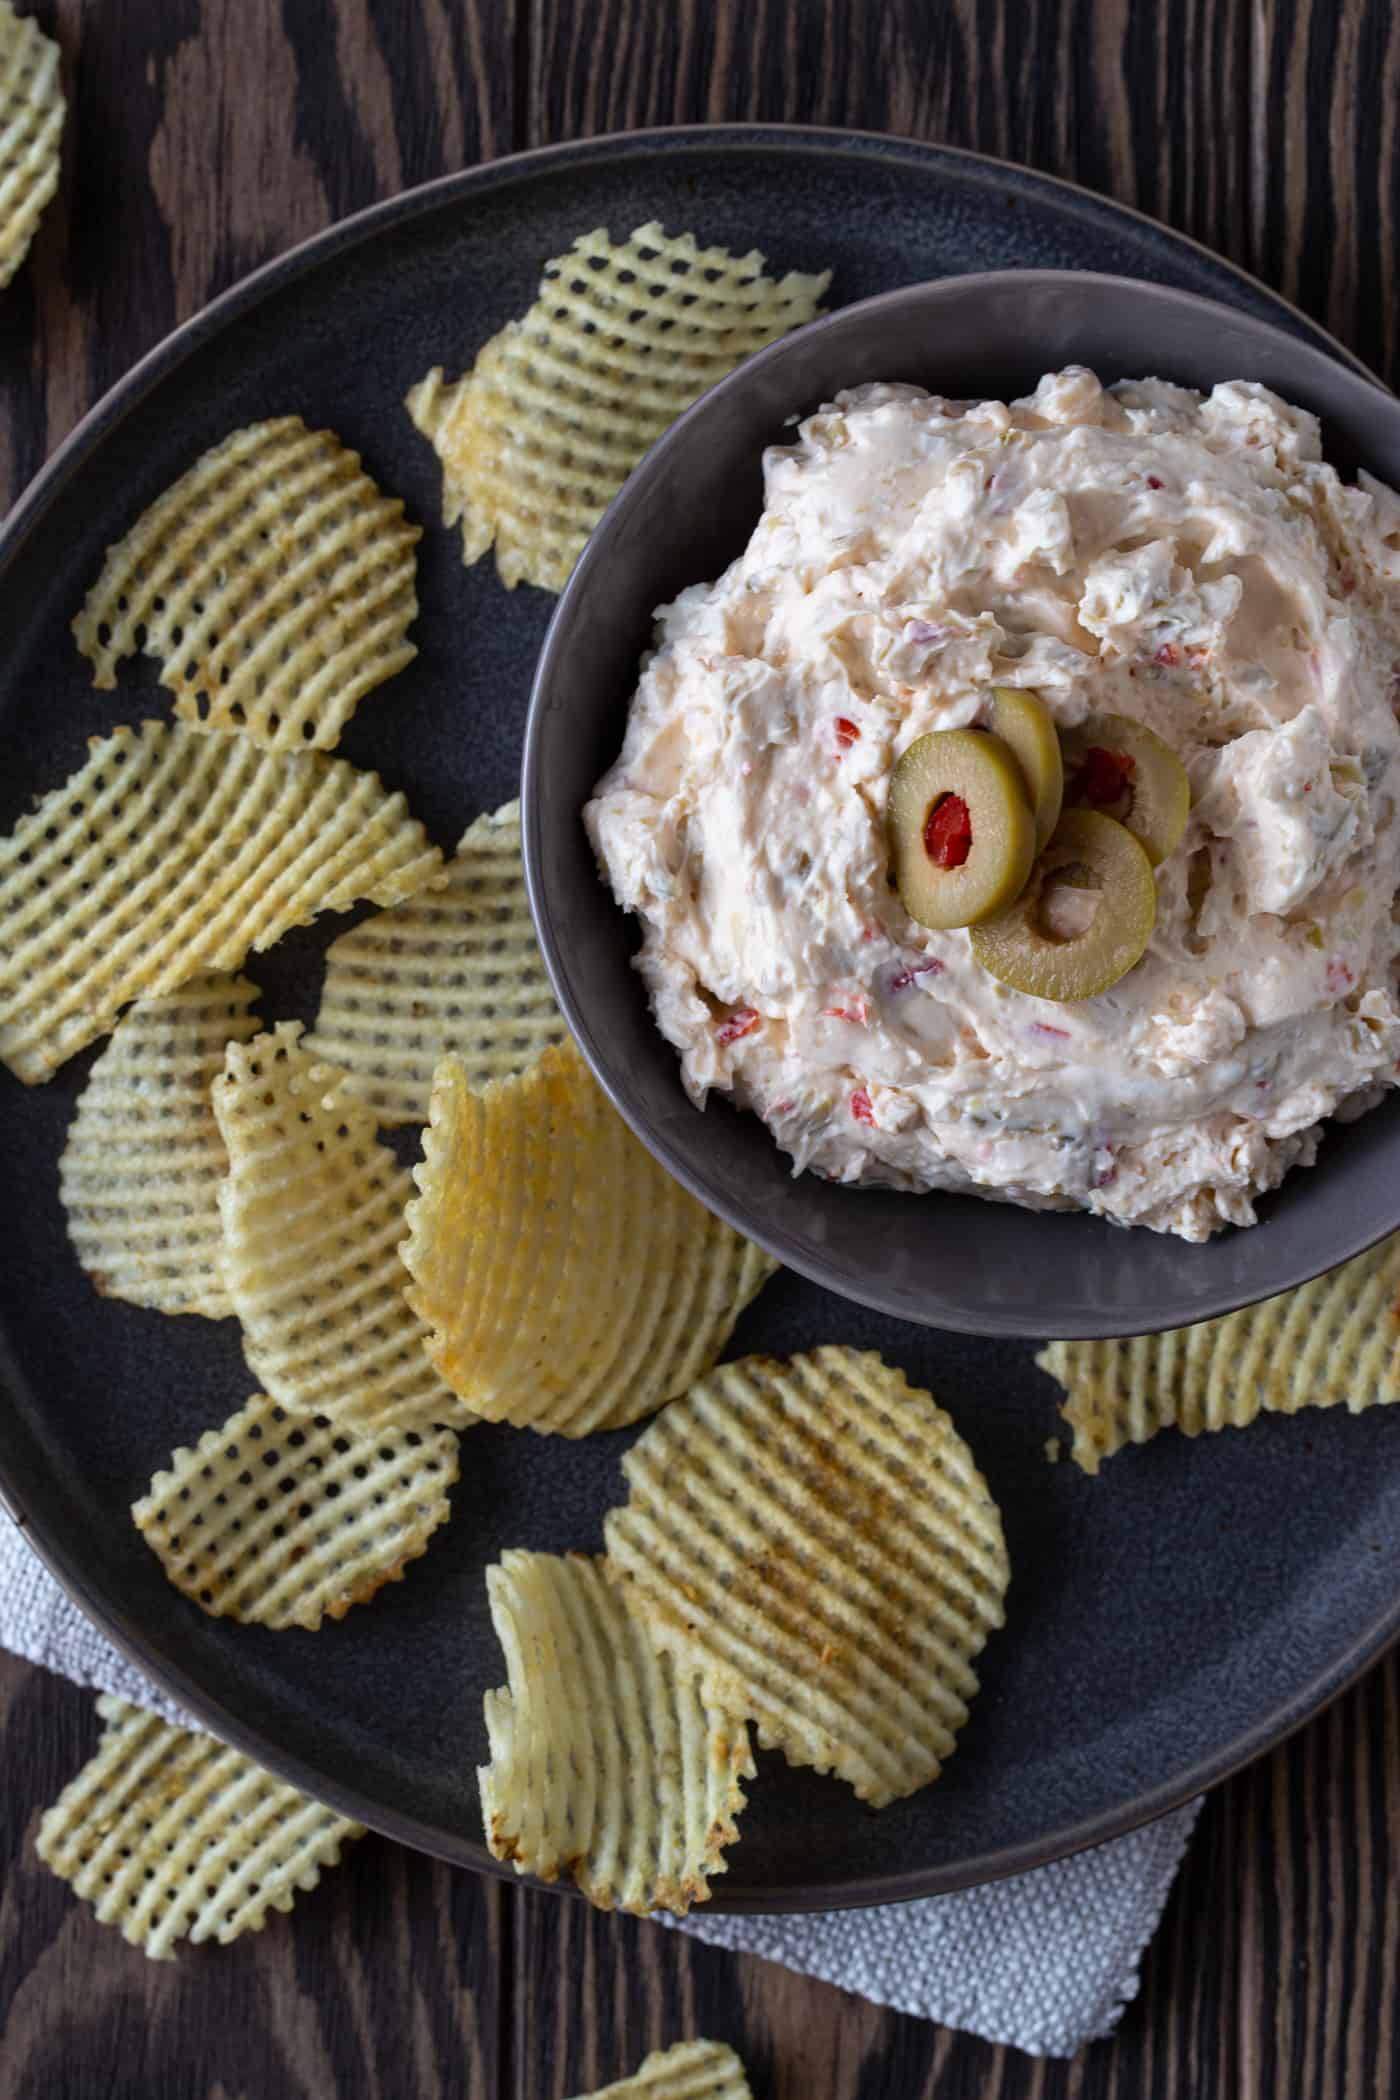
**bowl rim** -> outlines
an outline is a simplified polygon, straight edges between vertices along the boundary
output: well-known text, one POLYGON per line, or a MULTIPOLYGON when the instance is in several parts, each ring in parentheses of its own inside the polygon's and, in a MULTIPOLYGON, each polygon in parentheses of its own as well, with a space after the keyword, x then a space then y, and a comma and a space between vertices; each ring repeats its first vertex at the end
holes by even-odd
MULTIPOLYGON (((1377 409, 1400 423, 1400 399, 1348 352, 1339 358, 1280 326, 1198 293, 1106 272, 1044 268, 968 272, 909 284, 836 308, 748 357, 682 412, 651 446, 595 525, 556 603, 536 662, 524 737, 520 793, 523 858, 528 899, 538 942, 556 1000, 593 1074, 628 1125, 671 1175, 715 1213, 800 1275, 850 1300, 898 1318, 916 1317, 882 1290, 878 1277, 841 1281, 791 1233, 760 1220, 696 1164, 697 1143, 679 1142, 639 1107, 626 1075, 609 1051, 609 1031, 595 1022, 595 1008, 569 970, 555 925, 540 806, 550 695, 561 676, 574 609, 612 562, 611 537, 641 493, 715 410, 814 338, 914 303, 952 304, 995 288, 1022 292, 1038 283, 1078 287, 1088 296, 1103 292, 1197 313, 1203 323, 1217 316, 1273 339, 1304 366, 1378 396, 1377 409)), ((1104 1319, 1064 1313, 1055 1332, 1068 1341, 1159 1332, 1219 1317, 1304 1284, 1370 1249, 1400 1226, 1399 1187, 1390 1223, 1342 1233, 1319 1260, 1311 1252, 1284 1265, 1265 1287, 1220 1288, 1189 1308, 1169 1299, 1147 1319, 1136 1313, 1107 1326, 1104 1319)), ((946 1299, 926 1324, 982 1338, 1042 1340, 1045 1328, 1036 1314, 1011 1306, 994 1326, 946 1299)), ((695 1130, 702 1114, 698 1108, 682 1127, 695 1130)), ((675 1059, 677 1096, 685 1094, 675 1059)))

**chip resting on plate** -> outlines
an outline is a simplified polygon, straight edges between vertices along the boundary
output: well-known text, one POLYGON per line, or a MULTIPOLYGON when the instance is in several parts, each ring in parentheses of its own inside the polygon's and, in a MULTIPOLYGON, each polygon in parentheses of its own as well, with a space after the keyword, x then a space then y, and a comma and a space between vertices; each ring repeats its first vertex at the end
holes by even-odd
POLYGON ((642 1914, 663 1908, 679 1915, 709 1896, 709 1876, 725 1871, 724 1850, 737 1839, 736 1818, 746 1803, 741 1781, 754 1775, 747 1725, 708 1704, 652 1643, 606 1578, 600 1558, 509 1550, 486 1573, 491 1618, 506 1658, 509 1686, 484 1695, 491 1762, 478 1772, 486 1836, 493 1856, 550 1882, 568 1873, 592 1903, 642 1914))
POLYGON ((360 923, 330 946, 319 1012, 306 1046, 349 1071, 352 1089, 372 1105, 384 1125, 427 1120, 435 1066, 450 1052, 460 1057, 472 1088, 521 1071, 565 1032, 537 946, 527 902, 520 844, 519 803, 477 819, 463 836, 441 888, 423 892, 360 923))
POLYGON ((417 650, 405 638, 417 612, 415 546, 422 529, 405 522, 402 503, 385 496, 331 431, 311 431, 294 415, 241 428, 205 454, 146 510, 122 540, 115 544, 72 627, 79 649, 92 663, 98 688, 115 686, 117 663, 141 650, 160 661, 160 682, 176 695, 176 714, 205 730, 237 732, 273 749, 331 749, 362 696, 411 662, 417 650))
POLYGON ((437 1073, 403 1252, 412 1280, 408 1302, 430 1330, 429 1354, 447 1382, 475 1414, 544 1432, 578 1436, 624 1425, 659 1407, 715 1361, 742 1310, 778 1265, 707 1210, 657 1164, 609 1103, 572 1042, 549 1047, 525 1074, 472 1092, 460 1060, 447 1057, 437 1073))
POLYGON ((269 1910, 290 1911, 298 1892, 315 1888, 322 1870, 337 1863, 343 1843, 361 1835, 363 1828, 300 1793, 243 1755, 200 1733, 183 1729, 106 1694, 96 1701, 104 1729, 98 1750, 41 1819, 35 1845, 41 1859, 129 1941, 155 1959, 169 1959, 178 1940, 230 1942, 264 1925, 269 1910))
POLYGON ((63 786, 49 792, 0 842, 0 1058, 25 1083, 37 1083, 112 1025, 132 999, 162 996, 202 972, 230 970, 325 910, 344 910, 361 898, 391 905, 440 876, 441 857, 398 794, 387 791, 377 776, 317 753, 268 753, 241 739, 208 738, 179 725, 148 721, 91 741, 89 759, 63 786))
POLYGON ((725 2044, 701 2039, 650 2053, 633 2075, 586 2095, 577 2096, 577 2100, 753 2100, 741 2059, 725 2044))
POLYGON ((29 18, 19 16, 7 0, 0 0, 0 289, 7 285, 25 258, 42 212, 57 188, 60 171, 60 144, 65 115, 59 47, 29 18))
POLYGON ((831 273, 768 278, 763 255, 701 247, 690 233, 672 236, 651 222, 617 245, 603 227, 577 237, 569 252, 546 263, 535 304, 483 345, 468 376, 449 385, 438 367, 409 393, 405 405, 442 460, 444 523, 461 525, 465 560, 472 564, 494 546, 498 573, 508 588, 522 581, 560 590, 592 528, 633 467, 685 407, 751 353, 814 317, 831 273))
POLYGON ((1192 1438, 1206 1431, 1245 1426, 1263 1413, 1292 1414, 1305 1407, 1345 1407, 1352 1413, 1400 1399, 1400 1234, 1314 1281, 1221 1318, 1150 1336, 1049 1344, 1035 1359, 1067 1392, 1062 1414, 1073 1433, 1071 1456, 1087 1473, 1096 1474, 1102 1459, 1173 1426, 1192 1438))
POLYGON ((212 1088, 215 1114, 229 1157, 229 1173, 218 1191, 224 1231, 224 1281, 242 1327, 245 1359, 268 1394, 294 1413, 323 1413, 336 1422, 468 1422, 468 1412, 436 1372, 424 1348, 425 1333, 404 1296, 408 1279, 398 1250, 412 1181, 375 1134, 375 1113, 345 1092, 344 1075, 299 1047, 300 1023, 288 1022, 248 1044, 230 1044, 224 1071, 212 1088))
POLYGON ((280 1629, 297 1625, 315 1631, 326 1615, 337 1619, 403 1575, 407 1563, 425 1553, 432 1534, 451 1515, 447 1491, 458 1475, 458 1439, 450 1429, 403 1419, 363 1430, 319 1416, 294 1415, 258 1394, 219 1428, 208 1431, 193 1448, 178 1448, 131 1514, 175 1586, 210 1614, 280 1629))
POLYGON ((60 1196, 71 1241, 84 1270, 100 1293, 173 1314, 192 1313, 218 1319, 233 1312, 222 1277, 222 1230, 217 1191, 227 1168, 227 1154, 213 1115, 210 1091, 230 1041, 246 1042, 258 1033, 255 986, 240 976, 218 974, 197 976, 171 994, 135 1003, 117 1024, 78 1101, 60 1163, 60 1196))
POLYGON ((753 1719, 764 1747, 781 1747, 790 1762, 836 1773, 876 1808, 936 1780, 979 1684, 972 1665, 990 1630, 1001 1625, 1009 1568, 1000 1514, 965 1442, 933 1399, 872 1353, 828 1345, 785 1362, 754 1356, 719 1367, 649 1425, 622 1461, 630 1499, 605 1519, 606 1568, 653 1637, 717 1707, 753 1719))

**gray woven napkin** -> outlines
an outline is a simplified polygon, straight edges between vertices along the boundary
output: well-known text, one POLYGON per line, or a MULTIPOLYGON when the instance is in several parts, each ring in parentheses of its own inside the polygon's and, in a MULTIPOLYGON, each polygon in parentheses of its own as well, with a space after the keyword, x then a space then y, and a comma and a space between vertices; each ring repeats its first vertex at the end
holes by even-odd
MULTIPOLYGON (((707 1942, 762 1956, 885 2005, 1039 2055, 1068 2055, 1111 2030, 1137 1989, 1138 1964, 1160 1916, 1200 1805, 1196 1802, 1125 1838, 1026 1875, 958 1894, 899 1905, 813 1916, 733 1916, 700 1912, 676 1926, 707 1942)), ((14 1525, 0 1513, 0 1646, 85 1686, 117 1694, 182 1725, 198 1725, 105 1639, 50 1576, 14 1525)))

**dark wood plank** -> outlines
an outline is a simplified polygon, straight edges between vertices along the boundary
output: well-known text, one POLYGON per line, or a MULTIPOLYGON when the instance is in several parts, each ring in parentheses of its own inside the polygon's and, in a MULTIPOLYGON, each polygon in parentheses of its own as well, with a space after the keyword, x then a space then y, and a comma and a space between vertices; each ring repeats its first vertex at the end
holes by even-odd
MULTIPOLYGON (((396 188, 516 146, 634 124, 751 118, 884 127, 1018 158, 1109 192, 1212 244, 1294 296, 1394 379, 1400 376, 1394 261, 1400 230, 1400 10, 1375 0, 883 0, 418 0, 148 0, 119 7, 21 0, 64 43, 74 109, 61 192, 4 304, 0 337, 0 503, 16 493, 95 396, 202 301, 292 241, 396 188)), ((156 1969, 92 1919, 32 1857, 36 1817, 81 1761, 95 1735, 89 1696, 0 1658, 0 2093, 57 2100, 107 2094, 174 2100, 343 2094, 555 2100, 628 2069, 649 2047, 705 2030, 743 2048, 767 2100, 1378 2100, 1398 2087, 1393 1983, 1400 1949, 1400 1665, 1393 1660, 1297 1740, 1212 1798, 1119 2035, 1070 2066, 1042 2064, 894 2016, 824 1986, 581 1906, 481 1882, 368 1839, 317 1892, 251 1942, 156 1969)))
POLYGON ((1109 193, 1218 249, 1293 297, 1393 380, 1400 375, 1394 283, 1400 195, 1400 17, 1388 0, 1107 0, 893 0, 874 8, 812 0, 679 0, 663 10, 644 0, 531 0, 526 135, 533 144, 637 125, 729 120, 804 122, 886 129, 1007 156, 1109 193))
POLYGON ((1091 2046, 1071 2063, 1042 2063, 896 2015, 750 1958, 733 1958, 632 1921, 603 1919, 543 1896, 522 1896, 518 1905, 513 2060, 516 2100, 555 2100, 591 2080, 615 2077, 652 2047, 701 2031, 730 2041, 751 2062, 761 2100, 1159 2100, 1390 2100, 1398 2084, 1393 1981, 1400 1915, 1400 1662, 1394 1656, 1311 1728, 1211 1797, 1143 1969, 1141 1990, 1113 2040, 1091 2046))
POLYGON ((1321 0, 1274 0, 1256 10, 1253 22, 1249 263, 1258 273, 1323 320, 1393 384, 1400 374, 1395 293, 1400 165, 1395 95, 1400 80, 1400 16, 1388 0, 1351 0, 1339 9, 1321 0))
POLYGON ((31 1845, 40 1813, 87 1757, 98 1735, 91 1697, 9 1657, 0 1656, 0 2062, 4 2100, 87 2100, 95 2094, 143 2096, 143 2100, 200 2100, 215 2093, 308 2100, 353 2093, 366 2099, 493 2100, 503 2089, 500 1977, 507 1953, 511 1891, 372 1838, 360 1842, 287 1917, 274 1915, 262 1932, 228 1948, 187 1949, 174 1963, 155 1964, 93 1918, 37 1861, 31 1845))
POLYGON ((1243 260, 1247 238, 1249 7, 1246 0, 1196 0, 1170 7, 1133 0, 946 0, 888 0, 881 7, 813 4, 813 0, 689 0, 663 11, 642 0, 602 0, 586 9, 569 0, 531 0, 530 75, 525 115, 531 144, 644 124, 739 120, 826 124, 892 131, 1017 159, 1116 196, 1243 260))
POLYGON ((516 0, 426 0, 410 8, 382 0, 152 0, 118 7, 86 6, 80 0, 26 0, 26 8, 63 46, 71 111, 60 192, 41 223, 32 259, 6 293, 0 340, 0 501, 9 502, 91 403, 170 329, 253 268, 333 221, 405 186, 511 149, 515 142, 516 0))
POLYGON ((91 1697, 7 1657, 0 1661, 0 2055, 6 2100, 83 2100, 94 2091, 186 2100, 217 2092, 317 2100, 334 2091, 440 2100, 558 2100, 622 2072, 651 2048, 699 2031, 729 2039, 750 2061, 761 2100, 1388 2100, 1397 2072, 1393 1981, 1400 1922, 1400 1665, 1393 1658, 1314 1726, 1211 1798, 1119 2035, 1068 2064, 1043 2064, 876 2009, 854 1997, 747 1958, 732 1958, 654 1926, 593 1914, 576 1902, 501 1888, 369 1838, 292 1913, 234 1949, 200 1949, 158 1968, 99 1925, 32 1857, 36 1818, 95 1740, 91 1697), (111 2086, 96 2084, 97 2067, 119 2066, 111 2086))

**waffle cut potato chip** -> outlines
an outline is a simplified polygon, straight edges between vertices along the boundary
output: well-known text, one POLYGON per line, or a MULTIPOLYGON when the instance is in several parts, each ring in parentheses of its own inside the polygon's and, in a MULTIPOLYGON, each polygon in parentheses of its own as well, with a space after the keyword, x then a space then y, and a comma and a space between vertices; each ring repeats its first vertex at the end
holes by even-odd
POLYGON ((399 794, 387 791, 377 776, 316 753, 267 753, 242 740, 205 737, 180 725, 148 721, 92 740, 88 760, 64 785, 46 794, 0 843, 0 1057, 24 1083, 37 1083, 111 1026, 134 999, 162 997, 201 973, 236 969, 251 950, 264 951, 294 927, 364 898, 389 906, 440 877, 442 860, 399 794))
POLYGON ((405 1298, 406 1275, 398 1250, 411 1178, 376 1136, 374 1113, 345 1092, 344 1075, 299 1048, 300 1023, 286 1022, 248 1045, 230 1044, 225 1069, 213 1088, 214 1111, 229 1155, 229 1173, 218 1192, 224 1229, 224 1280, 242 1327, 246 1361, 269 1395, 293 1413, 324 1414, 334 1422, 467 1424, 472 1418, 428 1361, 424 1332, 405 1298))
POLYGON ((738 1837, 736 1818, 746 1802, 741 1782, 754 1772, 747 1725, 710 1706, 653 1645, 604 1576, 602 1560, 514 1550, 486 1571, 492 1621, 506 1658, 509 1687, 486 1693, 484 1707, 492 1762, 478 1772, 487 1839, 493 1856, 552 1883, 567 1872, 594 1905, 645 1914, 662 1908, 680 1916, 709 1895, 709 1877, 724 1871, 723 1852, 738 1837))
POLYGON ((461 524, 465 562, 478 561, 494 544, 498 573, 508 589, 523 581, 559 591, 598 518, 637 462, 682 410, 747 356, 815 316, 831 273, 768 278, 759 252, 739 257, 650 223, 616 245, 602 227, 577 238, 568 253, 547 261, 534 306, 485 343, 467 377, 450 385, 437 367, 408 396, 405 406, 442 461, 444 524, 461 524))
POLYGON ((577 2100, 753 2100, 741 2059, 725 2044, 702 2039, 651 2052, 632 2076, 581 2096, 577 2100))
POLYGON ((405 638, 417 613, 415 548, 422 529, 405 522, 402 503, 385 496, 331 431, 312 432, 294 415, 240 429, 206 453, 147 509, 108 556, 72 628, 80 652, 92 662, 96 687, 113 688, 119 661, 141 650, 160 661, 160 682, 176 695, 176 715, 205 730, 242 734, 271 749, 332 749, 362 696, 410 663, 417 651, 405 638))
POLYGON ((571 1042, 550 1047, 527 1073, 472 1093, 461 1060, 445 1058, 435 1080, 422 1162, 413 1170, 420 1194, 408 1205, 404 1259, 413 1279, 408 1302, 431 1331, 427 1351, 449 1385, 476 1415, 573 1437, 625 1425, 663 1405, 717 1359, 740 1312, 778 1265, 707 1210, 657 1164, 609 1103, 571 1042))
POLYGON ((520 845, 519 803, 514 802, 473 822, 462 838, 442 888, 425 892, 360 923, 330 946, 320 1008, 306 1047, 349 1072, 351 1089, 373 1106, 382 1124, 426 1121, 436 1065, 449 1053, 459 1056, 473 1089, 522 1071, 565 1032, 538 949, 526 896, 520 845))
POLYGON ((7 0, 0 0, 0 290, 13 278, 28 251, 42 213, 57 188, 60 172, 60 144, 65 115, 60 49, 31 19, 19 16, 7 0))
POLYGON ((137 1527, 160 1560, 172 1584, 212 1615, 281 1629, 298 1626, 315 1631, 326 1616, 338 1619, 402 1575, 451 1513, 446 1493, 458 1475, 458 1437, 424 1417, 419 1426, 402 1420, 365 1431, 318 1416, 293 1415, 258 1394, 219 1428, 208 1431, 193 1448, 179 1448, 132 1512, 137 1527))
POLYGON ((43 1862, 94 1907, 96 1916, 156 1960, 170 1959, 179 1940, 230 1942, 263 1926, 270 1910, 290 1911, 298 1892, 314 1889, 324 1868, 337 1864, 343 1844, 363 1834, 363 1828, 309 1798, 239 1753, 200 1733, 183 1729, 106 1694, 96 1701, 104 1727, 98 1750, 41 1819, 35 1846, 43 1862))
POLYGON ((999 1510, 948 1415, 877 1355, 829 1345, 784 1362, 756 1356, 721 1366, 651 1423, 622 1461, 630 1500, 605 1519, 606 1568, 653 1637, 714 1706, 753 1720, 763 1746, 781 1748, 790 1762, 836 1773, 876 1808, 936 1780, 979 1684, 971 1663, 1002 1618, 1009 1568, 999 1510))
POLYGON ((120 1020, 80 1095, 60 1164, 60 1198, 78 1261, 101 1294, 170 1313, 225 1317, 233 1311, 222 1276, 222 1228, 217 1192, 228 1158, 214 1118, 209 1092, 231 1041, 246 1042, 258 1032, 255 986, 239 976, 202 975, 161 998, 136 1002, 120 1020))
POLYGON ((1290 1415, 1305 1407, 1346 1407, 1351 1414, 1400 1399, 1400 1235, 1391 1236, 1364 1254, 1305 1285, 1220 1318, 1156 1335, 1095 1341, 1051 1342, 1035 1361, 1066 1390, 1063 1417, 1073 1433, 1071 1456, 1085 1472, 1096 1475, 1102 1460, 1171 1426, 1194 1438, 1203 1432, 1247 1425, 1263 1413, 1290 1415))

